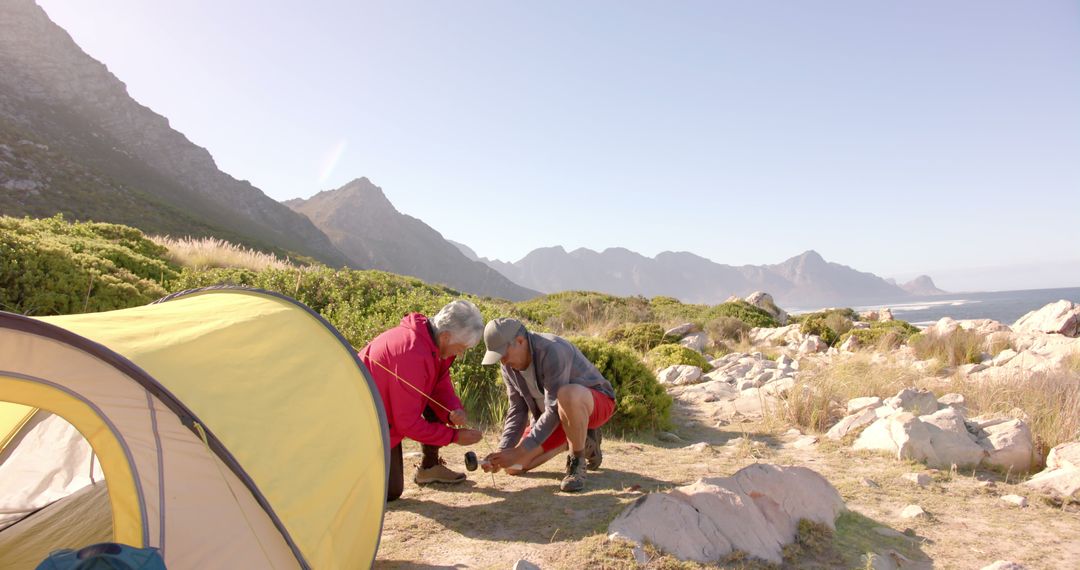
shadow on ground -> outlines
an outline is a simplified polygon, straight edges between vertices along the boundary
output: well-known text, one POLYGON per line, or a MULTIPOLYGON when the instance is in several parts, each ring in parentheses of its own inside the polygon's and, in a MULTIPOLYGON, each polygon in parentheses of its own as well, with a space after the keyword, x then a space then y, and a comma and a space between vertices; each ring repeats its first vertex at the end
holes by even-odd
POLYGON ((388 511, 408 511, 432 521, 464 536, 477 539, 545 544, 555 541, 575 541, 606 530, 607 525, 628 503, 645 493, 671 488, 672 483, 634 473, 612 469, 604 469, 588 474, 586 491, 581 493, 563 493, 559 491, 560 473, 549 470, 524 474, 521 478, 535 480, 549 480, 550 484, 540 484, 522 489, 492 487, 490 477, 471 480, 459 485, 439 487, 440 493, 426 495, 424 499, 404 498, 387 505, 388 511), (467 497, 453 497, 459 494, 481 494, 489 498, 470 504, 460 504, 467 497), (431 499, 446 493, 445 502, 431 499))
POLYGON ((848 511, 840 515, 836 523, 835 547, 846 563, 856 565, 848 567, 863 567, 866 561, 864 557, 870 553, 874 556, 891 560, 893 565, 884 564, 880 566, 884 568, 895 567, 917 569, 933 569, 933 561, 922 549, 922 545, 927 542, 926 538, 918 535, 909 529, 900 531, 854 511, 848 511))

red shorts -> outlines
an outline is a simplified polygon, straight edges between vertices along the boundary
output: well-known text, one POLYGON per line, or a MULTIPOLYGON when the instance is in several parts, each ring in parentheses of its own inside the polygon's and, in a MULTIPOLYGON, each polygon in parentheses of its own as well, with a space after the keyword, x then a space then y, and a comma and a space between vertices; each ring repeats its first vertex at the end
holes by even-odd
MULTIPOLYGON (((591 388, 594 404, 594 408, 589 418, 588 428, 593 429, 601 426, 607 422, 613 414, 615 410, 615 401, 603 393, 591 388)), ((556 449, 567 442, 567 438, 561 423, 560 423, 552 434, 540 444, 545 453, 556 449)), ((531 430, 531 425, 526 427, 523 438, 528 436, 531 430)))

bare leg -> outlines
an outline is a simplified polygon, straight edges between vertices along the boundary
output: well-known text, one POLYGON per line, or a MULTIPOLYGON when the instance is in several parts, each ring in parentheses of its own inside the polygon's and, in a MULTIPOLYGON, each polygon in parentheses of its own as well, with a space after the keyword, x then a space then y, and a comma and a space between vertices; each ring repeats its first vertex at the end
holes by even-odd
POLYGON ((578 456, 584 454, 589 418, 593 412, 594 404, 591 390, 583 386, 574 384, 568 384, 561 387, 557 394, 559 416, 563 429, 566 433, 570 452, 578 456))
POLYGON ((517 470, 506 469, 508 475, 517 475, 531 470, 545 463, 557 455, 567 450, 567 445, 564 444, 548 452, 543 452, 542 448, 538 447, 531 452, 526 458, 523 469, 517 470))

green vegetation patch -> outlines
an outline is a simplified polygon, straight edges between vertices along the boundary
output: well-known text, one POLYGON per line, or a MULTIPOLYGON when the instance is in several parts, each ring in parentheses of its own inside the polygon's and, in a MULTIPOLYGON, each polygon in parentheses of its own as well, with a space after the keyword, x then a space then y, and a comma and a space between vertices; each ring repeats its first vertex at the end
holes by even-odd
POLYGON ((653 374, 635 353, 624 347, 609 344, 599 339, 576 337, 570 340, 614 387, 617 397, 617 405, 615 414, 607 426, 616 433, 623 433, 642 430, 670 429, 670 412, 673 401, 653 374))
POLYGON ((699 367, 704 372, 712 371, 712 367, 703 355, 689 348, 676 344, 660 344, 647 353, 645 360, 653 370, 659 370, 674 365, 690 365, 699 367))
POLYGON ((636 323, 625 325, 608 330, 602 337, 610 343, 623 344, 632 349, 642 353, 646 352, 665 342, 673 342, 672 338, 665 337, 665 329, 657 323, 636 323))
POLYGON ((857 315, 853 309, 845 308, 843 309, 830 309, 818 312, 799 315, 793 318, 792 322, 799 323, 801 332, 807 335, 811 334, 819 336, 829 347, 837 344, 842 336, 853 329, 853 321, 858 320, 857 315))
POLYGON ((0 309, 30 315, 48 315, 103 311, 143 305, 167 294, 166 285, 177 276, 177 268, 162 258, 166 250, 145 237, 139 230, 121 225, 101 223, 68 223, 60 215, 44 219, 0 217, 0 309))
POLYGON ((855 337, 860 347, 876 347, 884 349, 893 349, 909 341, 910 338, 920 332, 918 328, 902 320, 893 320, 889 321, 879 321, 871 322, 868 329, 853 329, 841 335, 838 340, 838 344, 842 344, 850 337, 855 337))
POLYGON ((740 300, 723 303, 712 307, 704 311, 702 318, 706 321, 722 317, 732 317, 740 320, 752 327, 767 328, 774 328, 780 325, 775 318, 765 310, 740 300))

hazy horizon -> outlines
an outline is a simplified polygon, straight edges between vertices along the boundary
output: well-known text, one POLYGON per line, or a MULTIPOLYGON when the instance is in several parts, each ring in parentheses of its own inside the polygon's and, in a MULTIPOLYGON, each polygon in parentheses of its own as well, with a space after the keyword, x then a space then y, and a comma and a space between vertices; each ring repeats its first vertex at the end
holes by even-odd
POLYGON ((662 251, 686 251, 728 265, 772 265, 812 248, 830 261, 901 281, 928 273, 942 289, 974 291, 1068 287, 1080 284, 1080 261, 1070 240, 1057 238, 1080 213, 1080 65, 1080 5, 1063 2, 912 2, 894 6, 847 2, 748 4, 615 2, 542 4, 310 3, 302 8, 271 2, 157 4, 126 0, 39 0, 51 18, 124 82, 135 99, 167 117, 175 128, 209 150, 224 172, 250 181, 276 200, 306 197, 364 175, 383 188, 394 206, 487 257, 515 261, 537 247, 623 247, 651 257, 662 251), (494 220, 501 222, 504 238, 490 239, 494 220))

